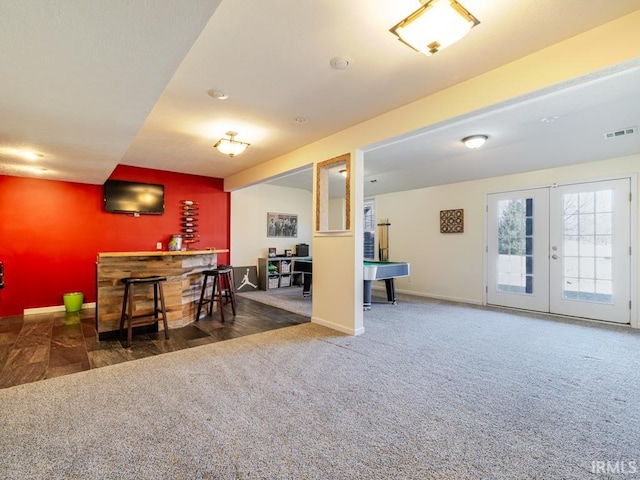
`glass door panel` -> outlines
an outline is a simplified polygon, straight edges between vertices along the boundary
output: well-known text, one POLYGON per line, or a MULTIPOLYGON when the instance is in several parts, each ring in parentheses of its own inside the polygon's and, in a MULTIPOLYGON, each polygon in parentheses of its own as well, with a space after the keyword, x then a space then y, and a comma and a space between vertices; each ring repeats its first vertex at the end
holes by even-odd
POLYGON ((551 191, 551 216, 550 239, 551 243, 550 272, 550 308, 551 312, 629 324, 630 315, 629 306, 630 294, 629 290, 630 268, 629 248, 630 236, 630 181, 626 179, 562 186, 551 191))
POLYGON ((630 253, 630 178, 610 181, 595 182, 487 195, 487 303, 497 305, 630 324, 630 280, 631 276, 630 253))
POLYGON ((548 191, 543 189, 488 195, 488 268, 489 276, 487 296, 488 303, 519 308, 538 310, 548 308, 548 288, 547 284, 548 270, 548 223, 546 219, 548 208, 548 191), (543 215, 542 222, 537 216, 543 215))

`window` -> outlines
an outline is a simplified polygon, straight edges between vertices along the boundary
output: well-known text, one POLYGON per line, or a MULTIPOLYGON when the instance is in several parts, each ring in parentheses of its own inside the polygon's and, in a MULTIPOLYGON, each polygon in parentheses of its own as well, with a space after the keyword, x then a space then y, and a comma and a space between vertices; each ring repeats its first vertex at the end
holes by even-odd
POLYGON ((364 242, 363 255, 365 259, 375 259, 375 231, 376 227, 375 218, 375 199, 365 199, 364 204, 364 242))

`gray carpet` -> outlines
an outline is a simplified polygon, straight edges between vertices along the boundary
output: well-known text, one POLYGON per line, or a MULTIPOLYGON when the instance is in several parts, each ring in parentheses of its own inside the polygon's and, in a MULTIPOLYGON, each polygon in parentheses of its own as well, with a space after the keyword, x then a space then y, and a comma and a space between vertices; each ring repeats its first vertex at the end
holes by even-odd
POLYGON ((230 479, 536 479, 640 478, 638 474, 602 474, 639 465, 640 334, 627 329, 541 318, 406 297, 397 306, 380 305, 365 314, 365 334, 352 338, 313 324, 305 324, 25 385, 0 390, 0 468, 3 478, 22 479, 61 478, 230 479))
POLYGON ((274 306, 295 313, 305 316, 311 317, 312 313, 312 301, 311 297, 303 297, 302 292, 302 287, 293 286, 288 287, 273 289, 266 291, 260 290, 238 293, 238 295, 269 305, 274 306))

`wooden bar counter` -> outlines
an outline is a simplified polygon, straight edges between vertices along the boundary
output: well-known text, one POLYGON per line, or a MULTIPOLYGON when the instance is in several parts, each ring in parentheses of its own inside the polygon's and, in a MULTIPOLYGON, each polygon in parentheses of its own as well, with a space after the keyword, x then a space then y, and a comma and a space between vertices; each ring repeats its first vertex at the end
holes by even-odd
MULTIPOLYGON (((97 266, 96 328, 99 335, 118 330, 123 300, 124 287, 120 282, 121 278, 136 276, 147 276, 156 275, 166 277, 167 281, 163 283, 168 323, 170 329, 180 327, 193 322, 202 284, 202 271, 217 266, 217 253, 228 253, 228 249, 217 249, 213 250, 128 252, 116 252, 98 253, 97 266)), ((153 309, 153 295, 151 287, 146 292, 141 288, 136 290, 136 298, 135 305, 138 313, 153 309)))

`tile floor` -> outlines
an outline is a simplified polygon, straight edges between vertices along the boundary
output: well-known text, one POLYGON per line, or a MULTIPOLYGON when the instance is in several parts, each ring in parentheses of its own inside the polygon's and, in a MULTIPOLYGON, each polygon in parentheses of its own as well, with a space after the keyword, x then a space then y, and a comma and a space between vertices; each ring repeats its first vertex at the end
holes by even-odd
POLYGON ((160 354, 307 322, 309 318, 238 296, 238 305, 236 318, 225 311, 225 323, 220 322, 217 314, 181 328, 170 330, 170 338, 166 340, 163 332, 157 332, 134 335, 131 348, 126 348, 123 340, 98 340, 95 328, 94 309, 74 313, 62 312, 0 318, 0 388, 4 388, 160 354))

